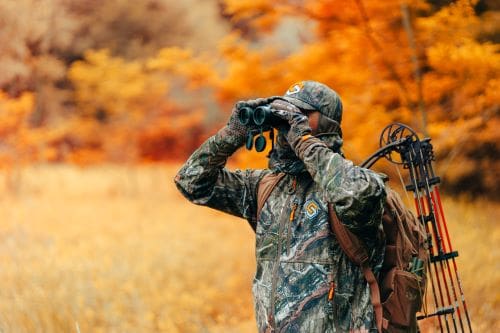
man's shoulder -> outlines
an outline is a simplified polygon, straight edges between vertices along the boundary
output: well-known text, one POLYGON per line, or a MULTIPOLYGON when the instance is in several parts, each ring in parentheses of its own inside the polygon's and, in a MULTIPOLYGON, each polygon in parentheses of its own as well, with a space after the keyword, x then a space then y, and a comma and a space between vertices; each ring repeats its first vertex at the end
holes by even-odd
POLYGON ((269 169, 235 169, 235 173, 252 180, 258 183, 263 178, 273 174, 273 172, 269 169))

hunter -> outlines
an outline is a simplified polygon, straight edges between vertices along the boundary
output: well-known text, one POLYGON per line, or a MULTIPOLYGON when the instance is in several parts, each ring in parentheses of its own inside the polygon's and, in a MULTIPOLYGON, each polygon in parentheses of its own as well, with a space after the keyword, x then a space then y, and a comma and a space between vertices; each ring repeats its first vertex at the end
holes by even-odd
POLYGON ((332 204, 339 219, 348 229, 364 241, 369 253, 371 270, 377 275, 380 270, 384 254, 384 239, 381 220, 385 195, 384 182, 380 175, 369 170, 358 167, 344 157, 341 149, 343 141, 340 125, 343 107, 339 95, 324 84, 313 81, 302 81, 291 86, 284 96, 261 98, 237 103, 227 124, 195 151, 175 177, 176 186, 188 200, 246 219, 256 233, 256 271, 252 287, 258 332, 377 332, 373 308, 370 298, 370 289, 359 266, 351 262, 342 251, 329 223, 328 204, 332 204), (230 171, 225 168, 226 161, 236 150, 244 145, 249 131, 256 131, 252 126, 241 126, 238 115, 242 107, 255 108, 262 105, 269 105, 274 115, 283 120, 283 126, 278 126, 277 142, 269 155, 268 169, 260 170, 230 171), (258 187, 264 176, 284 174, 259 211, 258 206, 258 187))

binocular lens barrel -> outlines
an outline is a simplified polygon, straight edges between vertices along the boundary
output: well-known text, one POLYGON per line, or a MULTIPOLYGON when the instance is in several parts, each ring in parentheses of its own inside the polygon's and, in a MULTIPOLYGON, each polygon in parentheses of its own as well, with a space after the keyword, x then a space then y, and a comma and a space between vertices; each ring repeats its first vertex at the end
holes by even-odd
POLYGON ((259 126, 264 124, 265 122, 269 120, 271 113, 271 108, 268 106, 259 106, 254 110, 253 115, 253 120, 255 124, 259 126))
POLYGON ((239 120, 242 125, 249 125, 251 122, 253 117, 253 113, 254 111, 252 108, 248 107, 243 107, 240 109, 239 116, 239 120))

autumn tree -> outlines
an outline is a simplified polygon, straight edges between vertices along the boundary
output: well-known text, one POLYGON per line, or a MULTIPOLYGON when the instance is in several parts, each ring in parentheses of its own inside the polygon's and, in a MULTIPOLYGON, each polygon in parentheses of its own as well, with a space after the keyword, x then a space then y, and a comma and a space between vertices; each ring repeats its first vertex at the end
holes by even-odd
POLYGON ((30 116, 30 123, 34 126, 40 126, 57 112, 61 110, 60 106, 68 100, 68 96, 57 85, 63 80, 66 74, 66 65, 59 56, 62 51, 70 46, 77 25, 72 16, 66 11, 62 0, 26 0, 14 1, 8 0, 0 2, 0 28, 2 32, 0 36, 0 70, 3 74, 0 80, 0 89, 15 97, 29 91, 34 93, 35 102, 34 109, 30 116), (48 112, 53 108, 55 112, 48 112))
POLYGON ((493 194, 497 191, 496 178, 500 170, 498 158, 500 151, 499 115, 500 111, 500 59, 498 44, 478 41, 481 31, 481 19, 476 15, 473 5, 478 2, 459 1, 441 9, 431 17, 419 19, 418 24, 422 36, 421 43, 425 47, 426 62, 429 68, 424 78, 425 96, 431 122, 430 129, 432 137, 436 138, 442 163, 440 171, 447 175, 454 191, 461 191, 465 189, 476 194, 486 191, 493 194), (451 167, 458 162, 461 167, 451 167))
POLYGON ((75 126, 86 126, 90 131, 76 130, 72 136, 75 142, 80 148, 84 146, 91 147, 97 152, 105 152, 105 160, 118 161, 135 161, 143 159, 167 159, 186 154, 186 150, 197 144, 202 130, 203 114, 200 103, 195 100, 184 102, 176 96, 178 91, 199 88, 201 82, 207 83, 214 74, 209 62, 196 58, 188 51, 177 48, 165 48, 160 51, 157 56, 144 60, 127 61, 119 57, 112 57, 109 51, 105 50, 87 52, 84 60, 75 62, 69 71, 69 77, 75 88, 75 101, 77 108, 75 126), (102 77, 108 78, 102 83, 102 77))
POLYGON ((481 23, 487 20, 474 12, 478 2, 462 0, 452 4, 443 4, 436 1, 352 1, 320 0, 299 2, 293 1, 258 2, 226 0, 225 10, 233 20, 244 20, 260 33, 260 40, 253 38, 246 42, 237 35, 223 45, 222 51, 229 68, 221 79, 218 94, 224 101, 248 97, 254 88, 255 94, 281 94, 291 82, 304 79, 313 79, 327 83, 342 95, 345 107, 344 125, 346 146, 349 157, 359 162, 375 149, 379 131, 390 121, 403 121, 423 133, 429 131, 437 147, 444 175, 448 177, 449 188, 495 192, 495 176, 498 172, 498 99, 498 45, 481 39, 481 23), (271 33, 276 33, 285 20, 293 19, 302 28, 303 44, 298 50, 283 53, 281 45, 265 46, 265 38, 271 33), (452 160, 464 162, 463 168, 447 168, 452 160))
MULTIPOLYGON (((73 160, 73 156, 79 156, 76 160, 100 161, 104 159, 121 160, 141 155, 134 145, 138 141, 124 145, 124 139, 130 131, 137 134, 140 128, 149 137, 154 136, 150 130, 146 131, 144 127, 161 129, 174 109, 192 119, 192 129, 199 127, 199 111, 190 116, 189 103, 181 107, 170 101, 166 86, 176 85, 165 74, 146 69, 146 59, 162 56, 161 50, 170 45, 189 47, 199 50, 209 48, 217 38, 225 33, 225 26, 219 23, 215 9, 209 2, 198 4, 192 1, 176 2, 169 0, 153 0, 145 2, 130 2, 118 0, 74 2, 65 0, 9 1, 0 3, 0 19, 2 31, 0 38, 0 69, 4 75, 0 79, 0 90, 15 98, 26 92, 32 93, 34 100, 33 108, 26 116, 28 128, 33 132, 44 132, 35 148, 40 152, 35 156, 53 161, 73 160), (115 129, 110 135, 104 135, 103 130, 115 129), (190 5, 196 5, 197 10, 191 10, 190 5), (108 51, 97 51, 103 47, 108 51), (53 151, 49 155, 42 151, 53 151)), ((171 60, 180 64, 189 65, 183 58, 171 60)), ((183 147, 182 144, 169 143, 165 146, 183 147)), ((174 120, 169 126, 176 126, 174 120)), ((191 135, 186 142, 197 135, 191 135)), ((143 139, 145 146, 149 140, 143 139)), ((171 141, 179 141, 174 137, 171 141)))

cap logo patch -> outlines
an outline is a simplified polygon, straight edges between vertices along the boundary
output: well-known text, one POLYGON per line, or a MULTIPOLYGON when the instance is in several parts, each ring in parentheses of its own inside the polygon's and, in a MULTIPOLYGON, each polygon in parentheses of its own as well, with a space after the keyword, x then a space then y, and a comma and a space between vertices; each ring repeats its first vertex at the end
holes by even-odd
POLYGON ((304 86, 303 82, 297 82, 299 83, 295 83, 287 90, 286 95, 291 95, 296 94, 302 90, 304 86))

